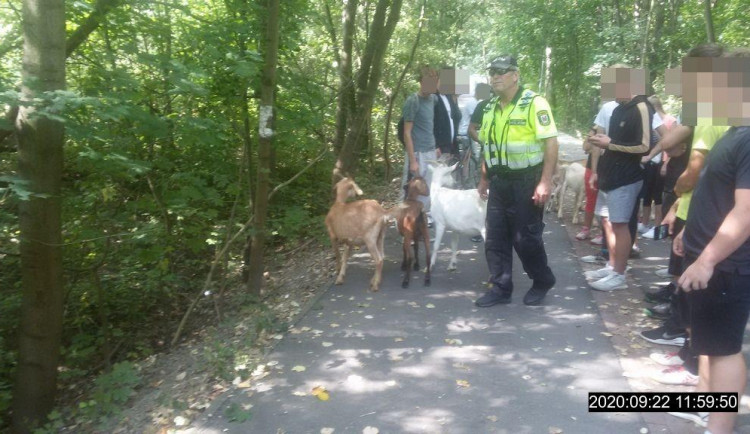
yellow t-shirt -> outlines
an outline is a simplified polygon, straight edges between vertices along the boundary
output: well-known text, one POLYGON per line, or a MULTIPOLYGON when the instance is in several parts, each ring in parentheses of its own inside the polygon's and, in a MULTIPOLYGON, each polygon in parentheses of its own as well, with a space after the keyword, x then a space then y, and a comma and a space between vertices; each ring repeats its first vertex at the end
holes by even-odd
MULTIPOLYGON (((692 150, 704 151, 704 153, 708 153, 730 127, 728 126, 696 126, 694 129, 692 150)), ((677 217, 685 221, 687 220, 688 212, 693 190, 681 194, 676 214, 677 217)))

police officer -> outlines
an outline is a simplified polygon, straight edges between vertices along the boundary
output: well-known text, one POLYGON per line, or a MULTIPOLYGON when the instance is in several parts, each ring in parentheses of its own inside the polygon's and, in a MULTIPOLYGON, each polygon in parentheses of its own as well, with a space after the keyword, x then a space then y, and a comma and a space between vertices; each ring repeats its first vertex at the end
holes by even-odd
POLYGON ((542 237, 543 227, 543 205, 550 197, 552 176, 556 166, 558 151, 557 132, 548 102, 541 96, 519 85, 520 74, 516 59, 509 55, 502 55, 492 61, 488 69, 495 96, 484 109, 479 137, 482 145, 484 159, 478 188, 480 196, 488 200, 486 244, 485 249, 493 287, 474 303, 480 307, 510 303, 513 289, 512 274, 512 250, 515 249, 527 274, 534 282, 524 298, 525 305, 538 305, 555 283, 555 278, 548 265, 542 237))

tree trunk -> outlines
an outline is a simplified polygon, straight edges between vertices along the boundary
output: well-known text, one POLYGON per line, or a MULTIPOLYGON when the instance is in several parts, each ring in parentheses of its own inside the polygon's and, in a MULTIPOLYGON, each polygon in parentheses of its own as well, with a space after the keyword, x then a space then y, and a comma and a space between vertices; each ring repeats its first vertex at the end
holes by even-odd
MULTIPOLYGON (((19 351, 13 399, 13 431, 20 433, 31 432, 32 425, 41 423, 54 406, 62 330, 63 312, 62 258, 61 251, 61 200, 60 191, 62 174, 64 129, 63 124, 38 114, 39 106, 21 104, 16 122, 16 130, 19 146, 19 176, 29 183, 27 188, 34 193, 28 200, 21 201, 19 207, 21 265, 23 290, 19 336, 19 351)), ((25 0, 23 4, 23 21, 24 43, 22 100, 30 102, 43 96, 44 92, 65 89, 65 13, 63 0, 25 0)))
POLYGON ((358 0, 346 0, 346 4, 342 14, 342 47, 338 55, 339 61, 339 88, 336 118, 336 129, 334 141, 334 153, 339 154, 345 140, 349 123, 355 103, 355 87, 352 71, 352 53, 355 29, 355 22, 358 0))
POLYGON ((353 176, 357 169, 360 151, 367 129, 367 119, 370 117, 375 93, 379 84, 382 68, 383 58, 399 18, 402 0, 379 0, 370 28, 370 32, 362 59, 357 81, 357 87, 356 110, 348 125, 346 139, 338 156, 332 178, 343 175, 353 176))
POLYGON ((389 104, 385 120, 385 130, 383 148, 383 155, 386 166, 385 175, 385 180, 390 182, 391 172, 391 167, 389 155, 389 135, 393 110, 395 100, 399 93, 405 77, 412 65, 420 40, 423 27, 426 4, 427 0, 423 0, 420 12, 416 37, 410 53, 410 56, 400 75, 395 88, 389 98, 389 104))
POLYGON ((262 284, 264 260, 265 240, 265 224, 269 199, 270 169, 274 130, 274 93, 276 85, 276 71, 278 56, 279 34, 279 0, 267 0, 267 23, 265 41, 264 65, 261 78, 259 117, 259 136, 257 182, 255 198, 255 222, 250 256, 248 290, 252 293, 259 295, 262 284))
POLYGON ((715 40, 715 35, 712 17, 711 4, 711 0, 704 0, 704 17, 706 24, 707 42, 711 43, 715 43, 716 39, 715 40))

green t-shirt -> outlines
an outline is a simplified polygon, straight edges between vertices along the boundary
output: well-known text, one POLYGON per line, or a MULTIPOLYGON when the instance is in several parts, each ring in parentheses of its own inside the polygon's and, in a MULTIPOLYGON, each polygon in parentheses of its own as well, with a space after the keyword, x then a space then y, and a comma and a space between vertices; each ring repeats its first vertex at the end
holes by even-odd
MULTIPOLYGON (((693 151, 698 150, 707 154, 730 127, 728 126, 695 126, 694 131, 692 149, 693 151)), ((688 211, 692 196, 693 190, 681 194, 676 216, 686 222, 688 215, 688 211)))

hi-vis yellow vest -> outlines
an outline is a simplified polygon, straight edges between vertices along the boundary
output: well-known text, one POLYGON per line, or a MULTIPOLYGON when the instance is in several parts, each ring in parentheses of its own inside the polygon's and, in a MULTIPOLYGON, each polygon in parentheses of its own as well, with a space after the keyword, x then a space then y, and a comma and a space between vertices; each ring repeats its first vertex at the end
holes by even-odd
POLYGON ((483 144, 483 155, 489 170, 517 170, 535 166, 543 163, 544 151, 544 139, 557 136, 557 131, 548 102, 541 96, 530 90, 521 88, 516 95, 511 103, 501 110, 499 104, 499 97, 495 97, 486 105, 479 134, 480 139, 483 144))

